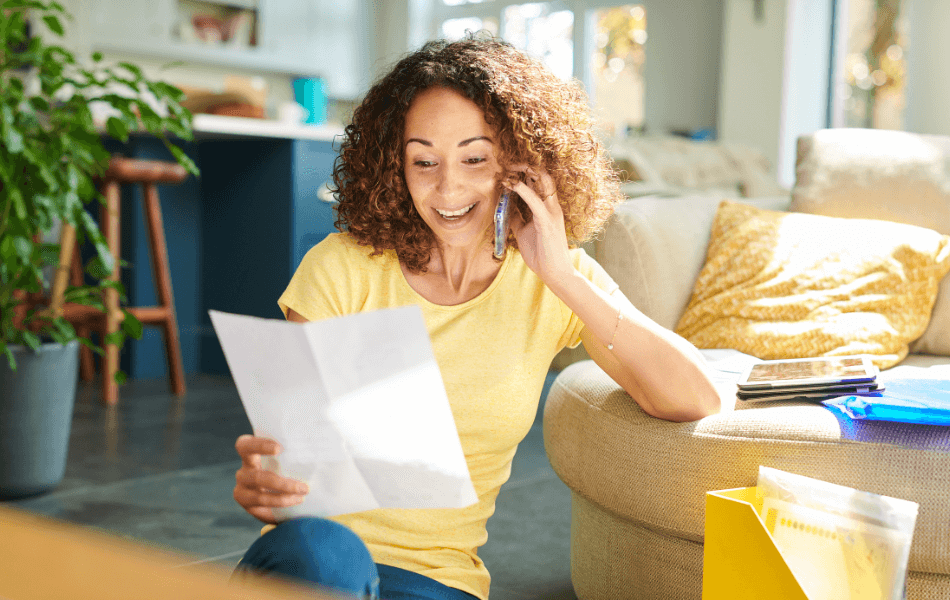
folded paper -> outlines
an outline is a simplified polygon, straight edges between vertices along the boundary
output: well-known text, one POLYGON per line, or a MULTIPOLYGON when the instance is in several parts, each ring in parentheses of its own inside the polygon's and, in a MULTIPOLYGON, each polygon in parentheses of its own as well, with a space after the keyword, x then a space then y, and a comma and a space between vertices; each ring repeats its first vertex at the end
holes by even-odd
POLYGON ((467 506, 477 501, 446 393, 419 307, 411 306, 306 323, 298 323, 208 311, 255 435, 274 439, 282 445, 282 454, 261 461, 266 469, 307 482, 311 489, 301 505, 274 510, 279 520, 302 516, 328 516, 381 508, 454 508, 467 506))

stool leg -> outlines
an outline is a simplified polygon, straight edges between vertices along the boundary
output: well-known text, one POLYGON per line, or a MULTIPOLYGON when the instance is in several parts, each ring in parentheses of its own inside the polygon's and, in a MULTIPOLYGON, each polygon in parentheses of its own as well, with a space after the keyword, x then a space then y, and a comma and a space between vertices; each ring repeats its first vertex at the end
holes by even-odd
MULTIPOLYGON (((120 274, 119 262, 121 253, 120 242, 120 185, 114 181, 108 181, 105 185, 106 204, 101 207, 101 225, 115 263, 110 279, 118 282, 120 274)), ((118 388, 114 378, 119 366, 119 348, 114 344, 106 344, 103 338, 105 354, 102 363, 103 401, 108 405, 115 405, 118 400, 118 388)), ((118 330, 123 316, 119 308, 119 298, 117 290, 110 288, 105 291, 104 301, 106 312, 104 337, 118 330)))
POLYGON ((160 304, 167 312, 163 325, 166 354, 172 390, 175 395, 180 397, 186 393, 177 321, 175 313, 171 279, 159 197, 156 183, 143 184, 146 207, 146 214, 149 233, 149 244, 156 289, 160 304))

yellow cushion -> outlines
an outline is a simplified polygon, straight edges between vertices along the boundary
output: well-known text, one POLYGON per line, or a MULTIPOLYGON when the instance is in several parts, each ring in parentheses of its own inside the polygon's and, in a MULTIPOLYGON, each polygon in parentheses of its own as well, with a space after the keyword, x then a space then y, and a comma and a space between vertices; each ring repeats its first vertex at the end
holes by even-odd
POLYGON ((850 219, 763 210, 743 204, 723 200, 717 212, 704 264, 694 287, 692 297, 675 331, 700 348, 731 348, 765 359, 792 358, 826 355, 870 354, 879 368, 890 367, 906 357, 909 343, 924 333, 929 321, 940 280, 950 269, 950 237, 925 228, 870 219, 850 219))

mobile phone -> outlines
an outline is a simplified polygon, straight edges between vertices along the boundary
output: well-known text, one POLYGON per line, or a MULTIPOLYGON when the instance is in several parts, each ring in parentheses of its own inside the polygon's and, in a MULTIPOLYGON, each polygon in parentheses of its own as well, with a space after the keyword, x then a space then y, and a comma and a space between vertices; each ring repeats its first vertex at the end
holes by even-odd
POLYGON ((510 190, 505 190, 502 195, 498 205, 494 214, 494 232, 495 236, 493 253, 495 257, 500 259, 505 256, 509 225, 510 206, 511 202, 510 198, 511 194, 510 190))

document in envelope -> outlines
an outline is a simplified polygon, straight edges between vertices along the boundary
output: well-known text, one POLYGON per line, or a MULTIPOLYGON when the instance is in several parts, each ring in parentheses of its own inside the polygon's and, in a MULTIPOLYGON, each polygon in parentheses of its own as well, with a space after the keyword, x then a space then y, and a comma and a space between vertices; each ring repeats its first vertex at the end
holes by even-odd
POLYGON ((446 394, 419 306, 407 306, 306 323, 300 323, 208 311, 255 435, 278 440, 284 451, 276 457, 263 457, 265 468, 308 483, 310 491, 301 505, 273 510, 279 520, 300 516, 329 516, 380 508, 454 508, 467 506, 477 501, 446 394))

